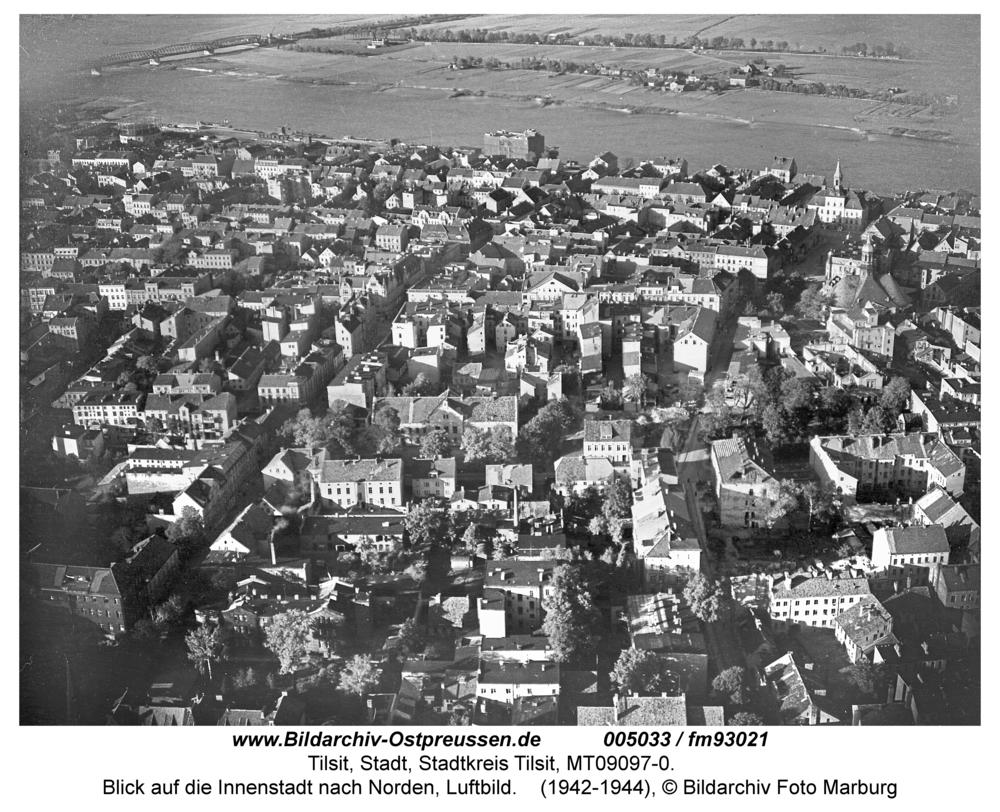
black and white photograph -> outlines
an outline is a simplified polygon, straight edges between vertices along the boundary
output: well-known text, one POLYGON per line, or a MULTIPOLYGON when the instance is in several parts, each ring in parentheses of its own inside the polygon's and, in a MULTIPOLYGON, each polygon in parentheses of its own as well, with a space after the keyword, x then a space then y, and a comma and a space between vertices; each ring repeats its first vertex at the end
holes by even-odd
MULTIPOLYGON (((306 746, 306 728, 346 727, 357 743, 440 740, 492 745, 491 732, 443 729, 506 727, 506 746, 546 735, 545 727, 603 727, 593 742, 644 747, 654 763, 615 762, 620 772, 531 749, 463 749, 454 764, 389 749, 303 749, 285 783, 337 778, 338 795, 535 795, 640 794, 641 770, 679 771, 649 779, 644 796, 766 794, 749 774, 683 781, 697 748, 734 744, 759 749, 789 726, 979 726, 981 685, 981 16, 967 13, 800 14, 585 14, 559 3, 551 14, 333 7, 340 14, 282 14, 261 4, 200 14, 21 14, 18 19, 19 115, 19 725, 291 728, 240 734, 224 746, 306 746)), ((894 800, 899 777, 867 772, 861 764, 815 793, 894 800)), ((245 750, 242 782, 273 752, 245 750)), ((108 767, 103 795, 131 793, 108 767)), ((223 791, 217 794, 279 794, 266 783, 223 791)))

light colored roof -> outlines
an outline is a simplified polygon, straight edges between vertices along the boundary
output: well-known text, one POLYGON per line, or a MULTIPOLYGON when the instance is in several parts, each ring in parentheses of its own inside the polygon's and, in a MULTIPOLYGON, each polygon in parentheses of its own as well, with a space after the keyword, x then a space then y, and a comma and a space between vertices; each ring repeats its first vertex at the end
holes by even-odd
POLYGON ((359 459, 355 460, 323 460, 320 464, 320 483, 375 481, 401 481, 403 464, 401 459, 359 459))
POLYGON ((890 553, 901 554, 948 553, 950 548, 944 528, 939 525, 902 527, 892 528, 880 528, 875 535, 875 543, 878 544, 880 533, 885 539, 890 553))

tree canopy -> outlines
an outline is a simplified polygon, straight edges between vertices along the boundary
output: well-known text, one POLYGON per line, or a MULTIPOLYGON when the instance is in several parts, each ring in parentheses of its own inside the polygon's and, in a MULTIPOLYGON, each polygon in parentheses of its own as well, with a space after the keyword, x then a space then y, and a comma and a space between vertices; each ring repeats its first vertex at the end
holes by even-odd
POLYGON ((411 507, 404 519, 404 525, 411 548, 421 549, 427 547, 438 545, 450 546, 450 542, 452 531, 451 514, 447 504, 442 499, 426 499, 411 507))
POLYGON ((398 634, 401 646, 410 654, 414 654, 422 652, 426 644, 426 638, 424 632, 413 618, 409 618, 399 627, 398 634))
POLYGON ((340 686, 343 691, 361 696, 369 692, 378 684, 378 668, 362 655, 355 655, 347 663, 340 676, 340 686))
POLYGON ((481 429, 471 426, 465 429, 462 439, 462 451, 467 462, 484 461, 490 463, 499 463, 511 459, 514 455, 514 444, 513 435, 510 428, 502 425, 492 429, 481 429))
POLYGON ((574 419, 573 410, 564 398, 549 403, 539 410, 538 414, 521 428, 517 442, 519 454, 537 463, 549 464, 561 455, 563 440, 574 419))
POLYGON ((659 659, 653 651, 629 648, 624 649, 616 662, 611 674, 612 680, 622 693, 643 693, 658 692, 662 685, 662 667, 659 659))
POLYGON ((581 566, 577 563, 566 563, 556 567, 552 582, 552 592, 543 624, 543 632, 548 636, 554 659, 559 662, 566 662, 593 651, 598 641, 597 627, 600 619, 589 586, 583 579, 581 566))
POLYGON ((167 528, 166 535, 167 539, 176 545, 183 555, 190 555, 202 546, 207 540, 202 516, 194 508, 187 506, 182 510, 182 514, 167 528))
POLYGON ((354 454, 364 449, 359 430, 353 419, 347 412, 348 403, 334 402, 324 415, 314 416, 309 408, 300 410, 296 417, 286 422, 282 428, 282 434, 290 438, 296 446, 310 448, 326 448, 336 454, 354 454))
POLYGON ((831 292, 825 292, 820 288, 810 287, 803 291, 796 306, 796 310, 801 317, 819 321, 825 321, 829 308, 833 305, 835 298, 831 292))
POLYGON ((632 489, 626 477, 612 476, 608 481, 604 496, 604 509, 608 516, 623 519, 631 518, 631 509, 633 500, 632 489))
POLYGON ((372 428, 374 432, 377 452, 381 454, 386 454, 394 452, 401 441, 401 420, 397 410, 390 406, 382 406, 375 413, 372 419, 372 428))
POLYGON ((731 614, 731 599, 725 593, 719 584, 710 580, 700 573, 696 573, 690 578, 683 591, 684 597, 697 617, 706 622, 717 622, 725 619, 731 614))
POLYGON ((432 429, 420 439, 420 452, 423 457, 435 459, 447 456, 451 450, 451 446, 449 436, 445 430, 441 427, 437 427, 432 429))
POLYGON ((754 698, 756 685, 749 669, 741 666, 734 666, 720 672, 712 681, 712 687, 714 695, 725 704, 739 706, 748 704, 754 698))
POLYGON ((279 658, 281 674, 292 672, 306 653, 312 630, 312 621, 303 611, 294 609, 275 615, 264 628, 265 636, 265 645, 279 658))
POLYGON ((224 632, 218 624, 212 623, 205 623, 186 634, 185 639, 188 649, 188 656, 196 665, 200 673, 207 672, 210 680, 212 676, 212 662, 221 660, 226 656, 227 648, 224 632))

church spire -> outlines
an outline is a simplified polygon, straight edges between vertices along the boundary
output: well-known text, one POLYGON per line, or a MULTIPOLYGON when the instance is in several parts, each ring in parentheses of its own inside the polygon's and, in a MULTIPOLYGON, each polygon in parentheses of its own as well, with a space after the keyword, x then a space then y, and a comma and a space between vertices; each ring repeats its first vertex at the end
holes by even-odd
POLYGON ((833 187, 835 192, 838 193, 842 192, 843 178, 840 160, 838 160, 833 180, 833 187))

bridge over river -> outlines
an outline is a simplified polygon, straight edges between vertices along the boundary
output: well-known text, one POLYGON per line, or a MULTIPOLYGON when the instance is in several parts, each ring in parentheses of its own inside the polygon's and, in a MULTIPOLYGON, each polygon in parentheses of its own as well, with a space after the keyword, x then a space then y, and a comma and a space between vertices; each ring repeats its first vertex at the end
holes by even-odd
POLYGON ((193 53, 211 54, 220 49, 248 46, 259 46, 272 40, 269 36, 256 34, 247 34, 227 37, 205 42, 192 42, 170 45, 157 49, 128 51, 116 53, 96 60, 89 65, 92 72, 99 73, 102 68, 145 62, 156 66, 163 58, 193 53))

